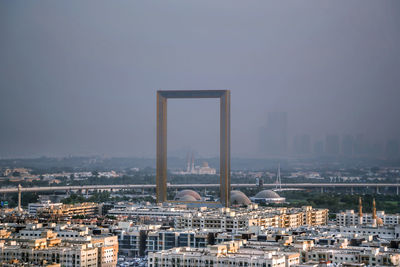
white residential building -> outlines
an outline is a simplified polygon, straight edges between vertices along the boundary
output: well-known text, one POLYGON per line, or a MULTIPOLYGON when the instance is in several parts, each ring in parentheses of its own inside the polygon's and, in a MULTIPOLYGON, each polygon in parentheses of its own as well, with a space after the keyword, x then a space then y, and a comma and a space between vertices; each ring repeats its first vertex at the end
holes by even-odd
POLYGON ((53 203, 49 200, 48 200, 37 203, 29 203, 28 206, 28 213, 31 215, 35 215, 37 214, 37 210, 42 208, 46 208, 61 207, 62 205, 62 203, 53 203))
POLYGON ((219 245, 215 245, 200 249, 198 248, 191 248, 185 247, 181 248, 177 248, 156 252, 149 253, 149 267, 188 266, 192 267, 203 266, 258 266, 281 267, 292 266, 299 264, 300 254, 295 252, 291 253, 280 253, 265 251, 258 249, 242 247, 242 241, 231 241, 219 245))

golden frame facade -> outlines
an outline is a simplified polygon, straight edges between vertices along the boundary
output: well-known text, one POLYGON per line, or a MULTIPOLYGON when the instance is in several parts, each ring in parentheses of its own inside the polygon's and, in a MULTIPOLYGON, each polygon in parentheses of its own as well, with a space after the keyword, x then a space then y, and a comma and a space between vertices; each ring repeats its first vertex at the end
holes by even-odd
POLYGON ((230 207, 230 201, 231 180, 230 175, 230 90, 197 90, 169 91, 159 90, 157 93, 157 142, 156 169, 156 192, 157 202, 160 203, 167 202, 167 99, 170 98, 178 99, 193 98, 220 98, 220 203, 225 207, 230 207))

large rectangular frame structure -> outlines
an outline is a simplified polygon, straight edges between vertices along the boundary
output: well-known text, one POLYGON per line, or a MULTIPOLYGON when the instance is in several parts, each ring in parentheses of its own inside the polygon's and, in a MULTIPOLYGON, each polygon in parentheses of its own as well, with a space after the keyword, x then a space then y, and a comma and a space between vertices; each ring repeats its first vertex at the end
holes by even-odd
POLYGON ((189 98, 220 98, 220 201, 223 206, 228 207, 230 206, 230 192, 231 188, 230 171, 230 90, 196 90, 168 91, 161 90, 157 92, 157 141, 156 192, 157 202, 160 203, 167 202, 167 99, 170 98, 180 99, 189 98))

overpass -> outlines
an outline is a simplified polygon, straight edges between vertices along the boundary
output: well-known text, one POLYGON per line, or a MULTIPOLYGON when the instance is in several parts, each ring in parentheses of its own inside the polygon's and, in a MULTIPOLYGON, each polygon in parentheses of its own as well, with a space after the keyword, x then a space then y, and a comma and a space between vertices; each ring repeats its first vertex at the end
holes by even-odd
MULTIPOLYGON (((20 187, 21 192, 40 192, 63 191, 75 191, 98 190, 116 190, 139 189, 148 189, 155 188, 156 184, 126 184, 122 185, 94 185, 72 186, 60 186, 38 187, 20 187)), ((279 185, 282 188, 294 188, 298 189, 319 188, 368 188, 375 188, 379 191, 379 188, 395 188, 398 195, 400 184, 394 183, 287 183, 279 185)), ((185 188, 216 188, 220 187, 220 184, 167 184, 168 188, 182 189, 185 188)), ((14 193, 18 193, 19 191, 18 187, 7 187, 5 188, 0 188, 0 194, 14 193)), ((231 184, 231 188, 254 188, 259 186, 256 184, 231 184)), ((262 188, 275 188, 277 184, 264 184, 262 188)))

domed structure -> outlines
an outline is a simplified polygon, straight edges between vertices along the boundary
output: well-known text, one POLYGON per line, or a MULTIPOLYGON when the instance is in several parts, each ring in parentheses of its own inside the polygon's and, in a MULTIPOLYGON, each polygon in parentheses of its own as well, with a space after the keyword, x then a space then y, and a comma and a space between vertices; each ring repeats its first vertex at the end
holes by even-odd
POLYGON ((183 196, 178 199, 175 200, 179 201, 192 202, 193 202, 197 201, 193 196, 189 195, 185 195, 183 196))
POLYGON ((245 194, 239 190, 231 190, 231 194, 235 194, 239 193, 240 194, 245 194))
POLYGON ((257 198, 280 198, 279 194, 278 194, 275 192, 271 190, 264 190, 262 191, 261 191, 254 196, 257 198))
POLYGON ((232 190, 234 191, 231 191, 230 201, 232 205, 247 205, 251 204, 251 202, 249 198, 242 192, 237 190, 232 190))
POLYGON ((201 196, 196 192, 192 190, 184 190, 180 191, 176 194, 174 199, 178 201, 199 201, 201 200, 201 196), (183 200, 184 196, 185 198, 186 196, 190 196, 193 200, 183 200))
POLYGON ((263 190, 258 193, 253 197, 251 198, 254 202, 259 203, 280 203, 285 202, 285 198, 281 197, 275 192, 271 190, 263 190))

